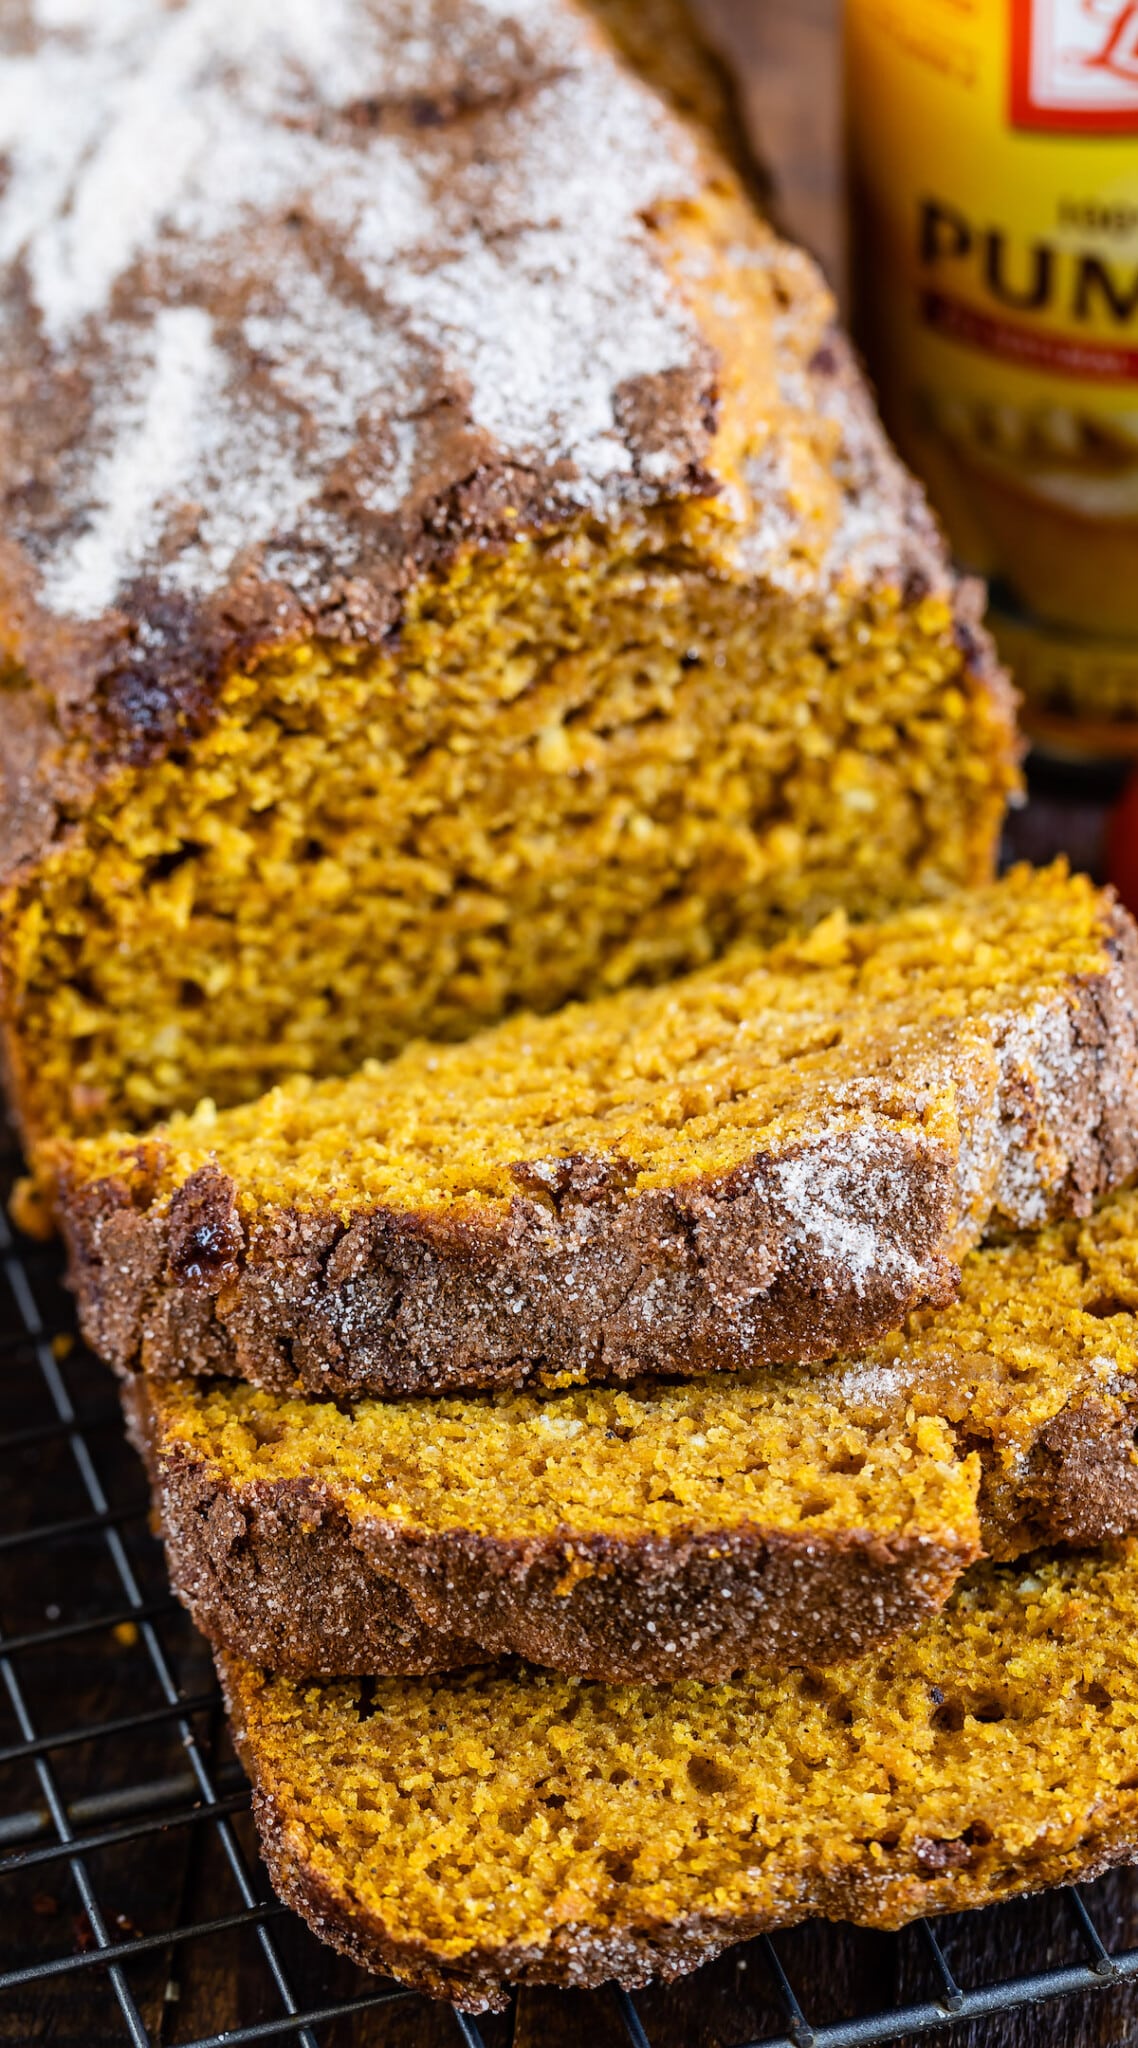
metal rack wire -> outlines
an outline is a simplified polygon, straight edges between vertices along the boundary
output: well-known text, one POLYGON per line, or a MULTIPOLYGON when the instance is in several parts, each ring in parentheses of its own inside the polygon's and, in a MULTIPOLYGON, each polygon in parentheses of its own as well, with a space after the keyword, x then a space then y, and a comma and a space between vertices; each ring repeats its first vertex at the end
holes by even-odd
MULTIPOLYGON (((93 2048, 127 2041, 135 2048, 226 2048, 276 2040, 323 2048, 388 2042, 396 2020, 399 2043, 462 2040, 470 2048, 510 2048, 517 2013, 483 2022, 431 2008, 397 1986, 364 1976, 328 1953, 271 1897, 255 1857, 245 1782, 229 1751, 209 1658, 165 1588, 159 1549, 149 1534, 142 1474, 122 1439, 111 1381, 76 1341, 56 1250, 19 1241, 0 1208, 0 1498, 6 1502, 0 1537, 0 2041, 49 2038, 93 2048)), ((977 1914, 937 1932, 926 1923, 900 1937, 848 1936, 877 1946, 872 1981, 896 1994, 859 2012, 836 2010, 826 1957, 839 1932, 815 1929, 808 1996, 793 1940, 754 1942, 685 1987, 630 1997, 614 1988, 564 2003, 551 2030, 558 2040, 619 2041, 640 2048, 698 2038, 728 2048, 869 2048, 1138 1977, 1138 1946, 1111 1945, 1101 1925, 1131 1918, 1118 1904, 1120 1884, 1138 1927, 1138 1880, 1125 1873, 1090 1891, 1053 1894, 1042 1966, 1023 1975, 987 1971, 972 1982, 960 1958, 977 1956, 977 1914), (704 1982, 697 2026, 690 2024, 692 1984, 704 1982)), ((5 1199, 15 1160, 0 1158, 0 1193, 5 1199)))

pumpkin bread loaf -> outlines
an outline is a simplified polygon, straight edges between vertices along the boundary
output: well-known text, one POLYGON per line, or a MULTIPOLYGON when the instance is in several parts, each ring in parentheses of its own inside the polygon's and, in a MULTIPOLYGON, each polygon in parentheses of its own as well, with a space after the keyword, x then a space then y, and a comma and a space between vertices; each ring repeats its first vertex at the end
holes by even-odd
POLYGON ((172 1110, 251 1099, 286 1075, 345 1073, 420 1036, 459 1040, 504 1014, 667 977, 840 908, 863 917, 986 879, 1017 768, 1010 694, 918 491, 889 450, 816 268, 763 223, 741 175, 707 136, 723 102, 697 54, 676 53, 628 1, 346 0, 314 32, 312 11, 249 0, 221 14, 204 0, 105 0, 97 7, 0 24, 13 90, 0 201, 0 493, 0 1036, 24 1136, 147 1125, 172 1110))
POLYGON ((302 1388, 341 1397, 697 1372, 835 1356, 897 1326, 909 1308, 952 1298, 958 1258, 992 1222, 1016 1228, 1077 1212, 1138 1168, 1138 941, 1130 918, 1106 895, 1058 865, 860 926, 835 913, 806 937, 742 951, 662 989, 627 991, 542 1018, 517 1017, 460 1046, 419 1045, 346 1081, 287 1084, 257 1103, 217 1113, 211 1103, 140 1138, 119 1134, 45 1148, 86 1336, 119 1370, 234 1375, 274 1391, 302 1388))
POLYGON ((609 1686, 507 1666, 437 1679, 293 1681, 223 1655, 221 1670, 273 1885, 321 1937, 365 1965, 472 2010, 502 2006, 511 1983, 635 1984, 692 1970, 735 1941, 817 1915, 883 1928, 1091 1876, 1138 1855, 1138 1553, 1131 1544, 1117 1552, 974 1568, 944 1611, 916 1633, 846 1665, 715 1685, 609 1686))
POLYGON ((956 1305, 921 1313, 855 1361, 735 1378, 434 1400, 366 1401, 352 1409, 233 1385, 130 1379, 123 1389, 129 1423, 150 1470, 173 1584, 208 1637, 250 1661, 300 1676, 404 1670, 430 1650, 407 1629, 435 1630, 453 1660, 517 1653, 538 1664, 607 1679, 722 1678, 739 1669, 845 1657, 927 1617, 982 1549, 1001 1560, 1048 1543, 1089 1547, 1138 1530, 1138 1192, 1110 1195, 1087 1222, 1065 1222, 968 1255, 956 1305))

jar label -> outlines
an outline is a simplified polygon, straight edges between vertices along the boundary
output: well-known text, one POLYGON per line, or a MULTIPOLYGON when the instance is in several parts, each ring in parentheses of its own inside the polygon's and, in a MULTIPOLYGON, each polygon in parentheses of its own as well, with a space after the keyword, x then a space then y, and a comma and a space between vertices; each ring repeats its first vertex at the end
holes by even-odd
POLYGON ((1047 629, 1036 668, 1070 680, 1074 655, 1093 645, 1091 670, 1081 667, 1068 695, 1104 707, 1125 697, 1138 710, 1138 0, 846 0, 852 307, 888 425, 905 456, 928 484, 962 561, 988 575, 1007 611, 1047 629))
POLYGON ((1013 0, 1012 33, 1011 119, 1016 126, 1043 131, 1138 134, 1138 0, 1013 0))

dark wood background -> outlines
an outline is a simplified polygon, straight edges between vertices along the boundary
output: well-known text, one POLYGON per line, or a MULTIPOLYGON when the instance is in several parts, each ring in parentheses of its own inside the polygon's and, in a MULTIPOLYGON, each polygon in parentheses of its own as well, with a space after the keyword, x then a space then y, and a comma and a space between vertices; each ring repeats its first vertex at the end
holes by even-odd
MULTIPOLYGON (((781 219, 838 276, 841 243, 838 162, 837 0, 702 0, 735 57, 748 110, 779 183, 781 219)), ((130 1971, 151 2039, 171 2044, 266 2019, 276 2010, 253 1934, 236 1931, 178 1948, 161 1947, 130 1971)), ((93 1865, 110 1926, 120 1940, 231 1912, 239 1904, 208 1827, 167 1833, 96 1859, 93 1865)), ((779 1952, 815 2024, 928 1998, 933 1990, 917 1933, 895 1939, 814 1925, 780 1938, 779 1952)), ((26 1699, 39 1728, 65 1729, 154 1704, 154 1678, 136 1631, 106 1628, 18 1661, 26 1699)), ((761 1956, 753 1949, 727 1957, 680 1985, 637 1995, 653 2048, 728 2048, 772 2032, 780 2019, 761 1956)), ((0 1561, 0 1614, 8 1635, 111 1612, 122 1604, 100 1534, 0 1561)), ((943 1924, 943 1938, 959 1980, 969 1986, 1082 1959, 1068 1901, 1058 1895, 943 1924)), ((1138 1988, 1112 1987, 1076 2000, 922 2038, 940 2048, 1115 2048, 1138 2041, 1138 1988)), ((16 2048, 109 2048, 125 2039, 104 1972, 92 1970, 0 1999, 0 2041, 16 2048)), ((121 1439, 107 1377, 77 1349, 62 1363, 71 1396, 93 1420, 89 1441, 147 1599, 162 1599, 161 1555, 144 1528, 140 1469, 121 1439)), ((89 1946, 90 1938, 63 1864, 0 1883, 0 1966, 89 1946)), ((1035 771, 1033 801, 1012 824, 1011 848, 1041 857, 1065 845, 1080 865, 1098 868, 1109 778, 1081 782, 1046 767, 1035 771)), ((129 1741, 76 1743, 55 1759, 63 1795, 72 1799, 184 1770, 184 1759, 166 1723, 129 1741)), ((83 1513, 85 1502, 66 1443, 30 1443, 4 1476, 3 1527, 16 1530, 83 1513)), ((615 2048, 628 2042, 611 1998, 523 1993, 512 2038, 517 2048, 615 2048)), ((450 2011, 414 2000, 319 2030, 329 2048, 452 2048, 458 2037, 450 2011)), ((32 1353, 7 1334, 19 1320, 0 1270, 0 1430, 38 1425, 48 1416, 32 1353)), ((320 2004, 367 1989, 367 1981, 320 1949, 296 1922, 272 1923, 299 1996, 320 2004)), ((1138 1875, 1120 1873, 1091 1888, 1088 1898, 1104 1938, 1115 1949, 1138 1944, 1138 1875)), ((202 1648, 179 1613, 161 1618, 162 1639, 186 1695, 201 1695, 209 1677, 202 1648)), ((30 1765, 0 1756, 0 1824, 43 1800, 30 1765)), ((30 1264, 39 1309, 50 1329, 70 1318, 52 1261, 37 1252, 30 1264)), ((237 1782, 217 1714, 206 1705, 194 1720, 226 1790, 237 1782)), ((487 2048, 507 2048, 508 2023, 486 2022, 487 2048)), ((19 1732, 0 1693, 0 1749, 19 1732)), ((251 1849, 247 1816, 234 1822, 251 1849)))
POLYGON ((777 181, 781 223, 817 255, 834 282, 839 284, 842 252, 839 147, 840 80, 839 35, 840 0, 699 0, 700 8, 721 47, 730 53, 753 134, 777 181))

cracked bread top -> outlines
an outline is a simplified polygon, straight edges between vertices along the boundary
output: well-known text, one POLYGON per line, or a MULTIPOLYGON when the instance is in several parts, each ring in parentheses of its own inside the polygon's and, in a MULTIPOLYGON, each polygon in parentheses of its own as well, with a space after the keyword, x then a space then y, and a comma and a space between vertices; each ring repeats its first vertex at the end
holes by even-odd
POLYGON ((99 747, 143 759, 207 719, 219 682, 236 661, 312 634, 371 642, 396 628, 403 590, 470 543, 492 545, 583 518, 625 522, 680 506, 710 561, 795 594, 881 579, 947 589, 949 575, 922 501, 888 450, 847 351, 830 336, 831 302, 812 264, 762 225, 731 168, 617 57, 587 8, 561 0, 333 0, 316 19, 304 1, 14 0, 0 23, 0 493, 0 645, 49 695, 51 720, 15 690, 7 723, 15 798, 42 765, 48 723, 83 724, 99 747))

